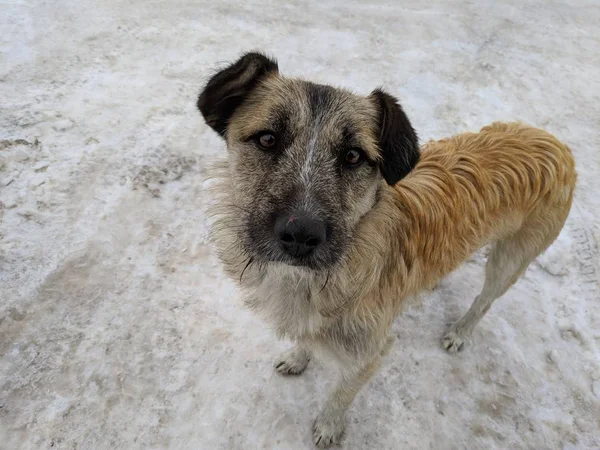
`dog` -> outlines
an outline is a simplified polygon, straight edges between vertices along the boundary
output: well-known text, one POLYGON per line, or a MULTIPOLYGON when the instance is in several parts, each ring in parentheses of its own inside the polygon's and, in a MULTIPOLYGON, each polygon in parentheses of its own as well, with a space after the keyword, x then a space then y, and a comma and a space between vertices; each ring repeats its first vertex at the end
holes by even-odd
POLYGON ((279 337, 291 339, 296 345, 275 360, 275 370, 283 375, 303 373, 315 351, 339 365, 340 379, 312 425, 312 438, 319 448, 339 443, 344 431, 346 412, 361 387, 369 380, 394 342, 389 329, 409 297, 430 288, 483 245, 492 244, 486 265, 484 287, 466 314, 446 331, 441 343, 450 353, 461 350, 484 313, 524 272, 529 264, 557 238, 569 213, 577 177, 570 149, 547 132, 518 123, 494 123, 475 133, 464 133, 419 147, 417 135, 397 99, 380 88, 363 97, 345 90, 280 75, 276 60, 252 51, 212 76, 199 95, 197 105, 207 124, 226 140, 227 157, 212 169, 214 201, 212 234, 226 273, 240 284, 248 306, 263 316, 274 328, 279 337))

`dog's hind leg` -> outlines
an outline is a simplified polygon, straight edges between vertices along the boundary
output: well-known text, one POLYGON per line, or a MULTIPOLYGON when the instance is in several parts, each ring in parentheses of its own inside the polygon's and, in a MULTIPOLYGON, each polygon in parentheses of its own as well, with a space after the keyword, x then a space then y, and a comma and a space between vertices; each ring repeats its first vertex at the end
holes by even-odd
POLYGON ((274 366, 276 371, 284 375, 297 375, 302 373, 307 366, 311 358, 311 352, 307 347, 302 344, 297 344, 297 345, 282 353, 275 361, 274 366))
POLYGON ((505 293, 522 275, 530 263, 554 241, 562 227, 562 222, 546 224, 550 229, 545 234, 543 224, 534 223, 524 226, 513 235, 495 242, 488 257, 485 270, 485 281, 482 291, 475 299, 471 307, 465 315, 449 327, 442 340, 443 347, 450 352, 456 352, 461 350, 477 324, 489 309, 493 301, 505 293))

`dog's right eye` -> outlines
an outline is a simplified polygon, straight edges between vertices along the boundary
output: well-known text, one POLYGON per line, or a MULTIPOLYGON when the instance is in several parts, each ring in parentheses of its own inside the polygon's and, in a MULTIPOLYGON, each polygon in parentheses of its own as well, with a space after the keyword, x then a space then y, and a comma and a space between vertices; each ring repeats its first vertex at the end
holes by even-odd
POLYGON ((277 142, 277 141, 274 134, 269 132, 265 132, 260 134, 256 137, 256 141, 261 148, 266 149, 270 149, 274 148, 277 142))
POLYGON ((353 168, 357 167, 363 163, 365 159, 364 154, 362 150, 356 148, 352 148, 345 153, 344 159, 344 163, 346 167, 353 168))

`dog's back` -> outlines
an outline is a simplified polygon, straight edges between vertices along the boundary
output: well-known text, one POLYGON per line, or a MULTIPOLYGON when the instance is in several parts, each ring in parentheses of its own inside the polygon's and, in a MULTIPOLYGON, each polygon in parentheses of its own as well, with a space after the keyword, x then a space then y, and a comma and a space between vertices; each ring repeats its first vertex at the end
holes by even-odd
POLYGON ((465 133, 438 141, 431 141, 423 146, 421 160, 413 171, 395 187, 399 203, 405 210, 403 217, 412 223, 407 228, 428 239, 406 237, 409 241, 421 243, 421 248, 415 248, 415 259, 428 269, 434 279, 448 272, 482 245, 512 236, 519 232, 531 234, 527 239, 528 246, 536 248, 537 253, 543 251, 556 237, 562 228, 570 209, 576 177, 573 159, 569 148, 547 132, 517 123, 497 123, 485 127, 478 133, 465 133))
POLYGON ((486 267, 486 278, 483 290, 467 314, 448 331, 442 344, 451 351, 459 350, 474 326, 496 298, 502 295, 523 273, 531 261, 541 253, 556 239, 566 220, 571 206, 576 179, 575 164, 569 148, 547 132, 518 123, 496 123, 485 127, 478 133, 464 133, 444 140, 428 142, 423 148, 421 160, 413 172, 395 187, 401 205, 408 210, 403 216, 412 222, 409 229, 428 239, 418 238, 408 240, 421 243, 420 247, 413 248, 415 263, 428 271, 413 271, 416 286, 433 283, 458 265, 475 250, 488 243, 493 244, 486 267))
POLYGON ((487 181, 481 188, 496 188, 499 204, 512 204, 513 207, 520 203, 530 201, 534 202, 561 187, 566 187, 571 192, 576 180, 573 157, 569 148, 548 132, 516 122, 508 123, 496 122, 482 128, 479 133, 463 133, 447 139, 427 143, 422 149, 425 160, 430 161, 440 157, 440 163, 459 176, 464 175, 469 178, 469 160, 476 165, 479 173, 472 175, 482 177, 481 182, 487 181), (505 197, 507 183, 512 189, 509 193, 517 196, 510 198, 505 197), (497 189, 504 191, 502 196, 497 189))
MULTIPOLYGON (((570 205, 576 178, 574 162, 570 149, 548 132, 518 123, 496 122, 483 128, 477 133, 464 133, 438 141, 431 141, 423 146, 421 161, 411 175, 398 186, 420 177, 421 173, 429 167, 438 172, 445 171, 450 178, 443 181, 460 190, 459 195, 477 201, 478 197, 486 201, 486 205, 477 204, 478 211, 483 208, 490 214, 502 209, 519 210, 525 213, 539 204, 553 203, 570 205)), ((472 209, 472 205, 468 204, 465 209, 472 209)))

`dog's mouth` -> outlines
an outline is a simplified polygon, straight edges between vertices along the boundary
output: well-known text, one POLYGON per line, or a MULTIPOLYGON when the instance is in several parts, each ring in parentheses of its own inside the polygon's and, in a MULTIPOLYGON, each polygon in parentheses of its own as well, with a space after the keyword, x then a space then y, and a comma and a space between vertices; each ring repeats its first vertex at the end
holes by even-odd
POLYGON ((278 262, 294 267, 300 267, 308 269, 315 271, 324 270, 327 268, 324 264, 318 262, 312 257, 298 257, 294 258, 284 258, 278 262))
POLYGON ((333 264, 323 258, 318 257, 317 255, 303 256, 291 256, 282 252, 275 252, 266 258, 270 263, 277 263, 293 267, 307 269, 313 271, 329 270, 333 264))
POLYGON ((338 262, 341 256, 325 251, 321 251, 305 256, 292 256, 278 248, 275 245, 265 252, 257 252, 256 247, 248 248, 250 254, 253 254, 253 260, 258 262, 279 264, 300 269, 305 269, 312 272, 317 272, 330 271, 338 262))

